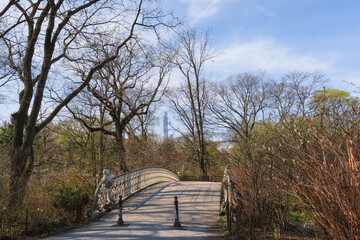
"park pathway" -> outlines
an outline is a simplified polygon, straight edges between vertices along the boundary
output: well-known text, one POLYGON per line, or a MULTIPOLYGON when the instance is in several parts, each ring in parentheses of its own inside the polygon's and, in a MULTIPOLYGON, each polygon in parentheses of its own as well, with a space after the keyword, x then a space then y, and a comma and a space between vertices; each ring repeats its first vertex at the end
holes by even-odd
POLYGON ((139 239, 143 240, 152 239, 163 239, 178 240, 183 239, 206 240, 204 239, 214 240, 223 239, 221 231, 217 224, 219 220, 220 183, 208 182, 172 182, 170 183, 162 183, 149 187, 129 200, 124 204, 123 215, 123 220, 127 226, 119 227, 115 227, 118 217, 118 209, 114 210, 97 222, 79 229, 75 229, 48 239, 57 239, 125 239, 132 240, 139 239), (182 228, 173 228, 174 214, 174 196, 178 196, 179 206, 179 216, 182 228))

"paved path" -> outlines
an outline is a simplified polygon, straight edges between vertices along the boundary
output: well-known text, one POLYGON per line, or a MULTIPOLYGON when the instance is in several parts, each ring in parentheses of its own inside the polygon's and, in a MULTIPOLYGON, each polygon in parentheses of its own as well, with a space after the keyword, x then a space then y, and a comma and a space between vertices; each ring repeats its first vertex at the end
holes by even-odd
POLYGON ((85 227, 78 229, 50 238, 51 239, 127 239, 131 240, 140 239, 144 240, 151 239, 165 239, 178 240, 182 239, 213 240, 223 239, 222 237, 221 230, 217 227, 218 219, 220 195, 220 183, 204 182, 178 182, 174 183, 161 183, 148 188, 125 203, 123 213, 123 221, 129 226, 121 227, 114 227, 118 218, 118 209, 104 216, 100 221, 85 227), (182 227, 177 229, 173 227, 174 215, 174 196, 178 195, 179 207, 179 216, 182 227))

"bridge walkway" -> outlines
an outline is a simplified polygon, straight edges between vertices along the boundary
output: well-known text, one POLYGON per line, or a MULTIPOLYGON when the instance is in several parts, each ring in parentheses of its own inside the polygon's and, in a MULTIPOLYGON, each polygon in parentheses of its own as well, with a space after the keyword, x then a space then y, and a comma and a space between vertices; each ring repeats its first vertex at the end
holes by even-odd
POLYGON ((140 239, 144 240, 151 239, 165 239, 178 240, 182 239, 213 240, 223 239, 221 230, 217 224, 219 220, 220 188, 222 183, 206 182, 168 182, 154 185, 137 194, 125 203, 123 209, 123 219, 127 226, 121 227, 115 227, 118 217, 118 210, 115 210, 104 217, 98 222, 92 224, 51 238, 49 239, 127 239, 131 240, 140 239), (178 196, 179 206, 179 216, 182 228, 173 228, 174 216, 174 196, 178 196))

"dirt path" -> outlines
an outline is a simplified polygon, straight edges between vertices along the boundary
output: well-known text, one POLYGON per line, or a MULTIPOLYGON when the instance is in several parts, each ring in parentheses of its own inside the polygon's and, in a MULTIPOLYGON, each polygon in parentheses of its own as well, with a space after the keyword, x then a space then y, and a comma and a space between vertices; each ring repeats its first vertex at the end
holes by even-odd
POLYGON ((78 229, 50 238, 51 239, 127 239, 131 240, 140 239, 171 239, 175 240, 186 239, 206 239, 213 240, 222 239, 222 235, 220 230, 216 225, 218 220, 220 193, 220 183, 204 182, 178 182, 174 183, 161 183, 148 188, 125 203, 123 213, 123 221, 129 226, 121 227, 114 227, 118 218, 118 211, 115 210, 107 215, 98 222, 83 228, 78 229), (179 216, 182 228, 173 228, 174 214, 174 195, 178 196, 179 206, 179 216))

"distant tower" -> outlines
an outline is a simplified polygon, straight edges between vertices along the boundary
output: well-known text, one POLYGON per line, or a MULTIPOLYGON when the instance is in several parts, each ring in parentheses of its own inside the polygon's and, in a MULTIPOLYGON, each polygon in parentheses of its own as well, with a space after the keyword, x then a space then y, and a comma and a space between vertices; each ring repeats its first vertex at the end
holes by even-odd
POLYGON ((163 119, 164 135, 164 139, 167 139, 168 137, 168 114, 165 110, 163 119))

